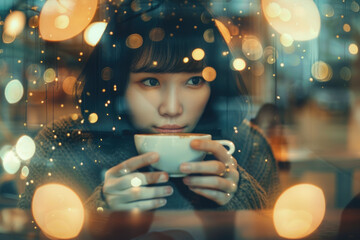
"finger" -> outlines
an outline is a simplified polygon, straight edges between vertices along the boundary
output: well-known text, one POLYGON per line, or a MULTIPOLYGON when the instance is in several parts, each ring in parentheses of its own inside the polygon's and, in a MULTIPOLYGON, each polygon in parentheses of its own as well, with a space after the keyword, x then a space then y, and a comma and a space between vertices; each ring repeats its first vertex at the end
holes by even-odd
POLYGON ((169 186, 163 186, 159 187, 139 187, 128 189, 117 194, 106 194, 108 204, 116 205, 118 203, 128 203, 140 200, 152 199, 169 196, 173 194, 173 188, 169 186))
POLYGON ((108 170, 106 174, 111 176, 112 177, 118 177, 124 175, 124 174, 132 172, 140 168, 147 166, 156 162, 159 160, 159 156, 157 153, 153 152, 149 152, 141 155, 136 156, 125 161, 115 166, 108 170))
POLYGON ((169 178, 169 177, 168 173, 164 172, 149 172, 143 173, 139 172, 135 172, 121 177, 115 178, 106 179, 106 180, 103 187, 103 191, 107 193, 117 193, 124 190, 132 187, 136 187, 143 186, 151 184, 162 183, 168 182, 169 178))
POLYGON ((201 151, 210 152, 219 160, 225 163, 231 163, 231 155, 229 154, 228 153, 224 146, 222 145, 218 142, 211 140, 200 139, 196 139, 191 141, 190 145, 193 149, 201 151))
POLYGON ((166 199, 162 198, 158 199, 155 199, 140 201, 123 204, 124 203, 119 203, 112 206, 111 206, 113 210, 139 210, 144 211, 159 208, 165 205, 166 205, 167 201, 166 199))
POLYGON ((224 205, 230 201, 233 195, 229 193, 225 193, 220 191, 208 189, 192 188, 189 189, 197 194, 212 200, 220 205, 224 205))
POLYGON ((180 166, 180 171, 187 174, 198 173, 207 174, 218 175, 224 172, 225 171, 225 167, 224 163, 221 162, 216 160, 211 160, 211 161, 191 162, 182 163, 180 166))
POLYGON ((239 180, 239 173, 236 168, 236 167, 232 165, 228 165, 228 173, 226 170, 227 168, 225 164, 219 161, 215 160, 211 161, 194 162, 184 163, 180 165, 180 171, 187 174, 209 174, 213 175, 220 176, 225 173, 224 178, 232 180, 237 183, 239 180))
POLYGON ((228 193, 233 193, 237 191, 237 185, 234 181, 220 177, 216 176, 201 176, 199 177, 185 177, 183 180, 184 184, 188 185, 189 187, 200 188, 205 188, 215 190, 217 190, 228 193))

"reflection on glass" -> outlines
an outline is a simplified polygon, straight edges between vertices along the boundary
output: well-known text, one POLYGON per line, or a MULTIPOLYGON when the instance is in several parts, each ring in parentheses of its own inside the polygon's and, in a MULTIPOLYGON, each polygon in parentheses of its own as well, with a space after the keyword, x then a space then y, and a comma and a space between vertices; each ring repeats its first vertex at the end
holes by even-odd
POLYGON ((108 23, 102 22, 96 22, 91 24, 86 28, 86 29, 84 33, 84 38, 86 43, 91 46, 96 46, 104 32, 106 28, 107 24, 108 23))
POLYGON ((74 192, 69 188, 63 185, 57 184, 50 184, 39 187, 36 191, 33 198, 31 207, 33 216, 36 222, 42 231, 51 238, 64 239, 68 239, 76 237, 81 231, 84 221, 84 208, 80 199, 75 192, 74 192))
POLYGON ((290 239, 296 239, 305 237, 315 231, 321 223, 325 214, 325 199, 323 191, 315 185, 307 184, 300 184, 287 189, 278 199, 274 208, 273 219, 276 231, 282 237, 290 239))
POLYGON ((275 30, 281 34, 285 33, 291 35, 294 40, 300 41, 304 41, 316 38, 320 31, 321 22, 320 21, 320 15, 317 7, 315 3, 311 0, 294 0, 290 1, 284 0, 263 0, 261 3, 262 9, 266 18, 269 23, 275 30))
POLYGON ((69 39, 75 36, 85 29, 86 26, 90 23, 92 19, 95 14, 97 7, 97 0, 48 0, 44 5, 40 13, 39 22, 39 27, 40 33, 43 39, 49 41, 61 41, 69 39))

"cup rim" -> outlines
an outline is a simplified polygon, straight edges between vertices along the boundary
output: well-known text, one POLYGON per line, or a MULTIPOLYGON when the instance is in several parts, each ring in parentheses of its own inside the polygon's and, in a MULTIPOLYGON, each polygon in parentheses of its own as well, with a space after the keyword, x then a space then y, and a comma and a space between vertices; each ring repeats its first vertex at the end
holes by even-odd
POLYGON ((138 137, 173 137, 200 137, 211 136, 210 134, 202 133, 142 133, 140 134, 136 134, 133 136, 138 137))

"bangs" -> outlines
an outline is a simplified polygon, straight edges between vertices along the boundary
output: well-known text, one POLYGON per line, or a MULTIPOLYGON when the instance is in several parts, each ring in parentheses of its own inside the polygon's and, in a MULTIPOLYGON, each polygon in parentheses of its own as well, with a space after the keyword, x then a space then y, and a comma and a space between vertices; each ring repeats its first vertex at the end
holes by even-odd
POLYGON ((200 61, 195 61, 192 57, 192 52, 196 47, 196 40, 190 37, 184 37, 180 39, 177 37, 172 37, 166 38, 161 41, 157 42, 149 40, 150 39, 145 40, 142 46, 134 51, 136 51, 130 67, 130 72, 149 72, 158 73, 163 72, 168 73, 191 72, 201 72, 206 65, 204 59, 200 61))

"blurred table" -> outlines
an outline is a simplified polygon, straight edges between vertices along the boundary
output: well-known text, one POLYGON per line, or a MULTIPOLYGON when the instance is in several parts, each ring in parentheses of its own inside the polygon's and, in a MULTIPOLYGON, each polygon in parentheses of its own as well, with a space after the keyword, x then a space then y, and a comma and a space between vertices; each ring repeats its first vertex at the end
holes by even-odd
POLYGON ((307 173, 330 173, 334 175, 335 179, 334 186, 329 182, 323 183, 324 186, 319 186, 325 190, 325 185, 329 188, 333 188, 335 196, 334 197, 335 207, 342 208, 353 198, 353 196, 359 193, 358 191, 353 192, 353 187, 356 181, 359 186, 360 179, 356 179, 354 175, 356 171, 360 171, 360 153, 346 150, 329 150, 325 152, 315 152, 308 149, 301 149, 303 150, 292 151, 289 155, 289 159, 291 167, 290 173, 294 179, 301 179, 301 177, 307 173))
MULTIPOLYGON (((271 239, 282 239, 276 232, 272 220, 272 210, 253 211, 247 210, 246 211, 226 212, 200 211, 167 211, 145 212, 119 212, 87 213, 84 227, 77 239, 95 240, 100 239, 186 239, 192 240, 211 239, 252 239, 256 240, 271 239)), ((35 229, 36 225, 32 221, 30 212, 17 209, 3 209, 1 212, 0 239, 5 240, 9 239, 13 240, 22 239, 48 239, 39 229, 35 229)), ((344 218, 342 210, 328 210, 322 223, 316 231, 305 239, 337 239, 339 227, 342 221, 348 226, 359 227, 360 210, 348 211, 349 215, 344 218)))

